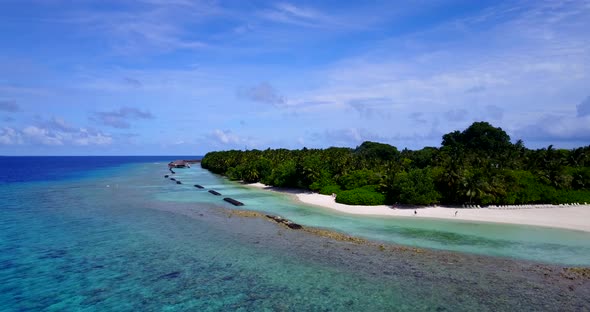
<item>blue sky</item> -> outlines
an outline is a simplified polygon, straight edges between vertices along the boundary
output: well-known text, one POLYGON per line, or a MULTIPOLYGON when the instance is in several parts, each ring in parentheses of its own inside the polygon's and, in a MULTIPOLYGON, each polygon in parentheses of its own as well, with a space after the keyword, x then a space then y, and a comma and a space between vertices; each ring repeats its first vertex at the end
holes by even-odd
POLYGON ((0 0, 0 155, 116 155, 203 154, 211 150, 251 148, 356 146, 368 139, 411 149, 440 145, 442 134, 465 128, 474 121, 487 121, 506 130, 514 140, 523 139, 527 147, 536 148, 551 145, 567 148, 590 144, 590 1, 282 1, 116 0, 0 0))

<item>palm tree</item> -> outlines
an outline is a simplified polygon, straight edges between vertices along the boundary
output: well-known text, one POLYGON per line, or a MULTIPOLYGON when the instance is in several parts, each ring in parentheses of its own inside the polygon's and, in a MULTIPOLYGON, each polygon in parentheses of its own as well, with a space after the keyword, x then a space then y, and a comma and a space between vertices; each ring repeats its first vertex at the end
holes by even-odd
POLYGON ((481 199, 486 192, 488 188, 487 184, 480 174, 474 174, 464 177, 462 181, 463 192, 469 199, 469 204, 473 203, 473 199, 475 198, 477 203, 481 202, 481 199))

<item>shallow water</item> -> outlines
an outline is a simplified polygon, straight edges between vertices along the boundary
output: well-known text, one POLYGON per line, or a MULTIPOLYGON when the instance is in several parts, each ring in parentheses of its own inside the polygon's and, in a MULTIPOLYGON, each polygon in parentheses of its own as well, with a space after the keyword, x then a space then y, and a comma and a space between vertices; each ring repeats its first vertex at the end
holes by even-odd
MULTIPOLYGON (((177 170, 176 178, 184 183, 172 191, 152 194, 159 200, 169 201, 219 204, 221 199, 211 195, 204 190, 197 190, 191 185, 200 184, 209 189, 214 189, 222 193, 222 197, 229 196, 245 203, 241 208, 277 214, 302 224, 330 229, 373 240, 412 246, 456 251, 531 260, 550 263, 573 265, 590 265, 590 233, 585 232, 532 226, 426 219, 418 219, 399 217, 381 217, 349 215, 331 210, 308 206, 294 201, 289 196, 243 186, 220 177, 198 167, 177 170)), ((234 206, 223 203, 228 209, 234 206)))
MULTIPOLYGON (((436 223, 416 224, 402 220, 358 219, 313 209, 292 202, 279 195, 248 189, 215 176, 197 167, 177 171, 177 178, 186 184, 178 185, 164 178, 166 162, 142 161, 120 161, 96 168, 89 164, 86 170, 27 181, 26 176, 0 186, 0 311, 210 311, 227 310, 250 311, 383 311, 467 311, 471 310, 494 311, 508 310, 521 303, 520 310, 557 310, 565 302, 575 308, 587 306, 588 302, 571 294, 558 283, 548 283, 541 278, 528 279, 527 270, 536 270, 533 265, 516 263, 484 258, 456 257, 451 254, 399 255, 286 230, 264 220, 229 217, 219 211, 221 207, 233 207, 205 191, 195 189, 192 184, 199 183, 245 202, 247 208, 279 213, 303 224, 317 224, 369 237, 408 244, 427 244, 446 249, 480 247, 475 251, 503 254, 508 244, 539 253, 546 251, 581 258, 582 252, 573 250, 575 246, 553 239, 553 235, 579 235, 559 232, 547 236, 548 244, 537 238, 522 238, 525 234, 544 233, 544 229, 513 229, 515 235, 493 234, 491 228, 476 235, 468 235, 469 225, 446 224, 439 230, 436 223), (451 271, 440 260, 442 256, 449 262, 464 264, 451 271), (518 236, 519 240, 506 242, 508 237, 518 236)), ((554 255, 543 260, 568 258, 562 255, 554 255)))

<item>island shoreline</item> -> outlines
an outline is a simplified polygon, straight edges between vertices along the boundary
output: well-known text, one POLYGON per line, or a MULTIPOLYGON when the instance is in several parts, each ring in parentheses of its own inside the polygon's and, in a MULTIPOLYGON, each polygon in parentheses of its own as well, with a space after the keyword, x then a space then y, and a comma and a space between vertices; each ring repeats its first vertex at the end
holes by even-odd
POLYGON ((438 206, 432 207, 398 208, 384 205, 376 206, 359 206, 336 203, 332 196, 319 194, 304 190, 280 188, 259 183, 243 184, 247 187, 289 195, 295 201, 307 205, 351 215, 382 217, 432 219, 464 222, 493 223, 533 226, 586 232, 590 232, 590 205, 566 206, 556 206, 548 208, 526 208, 506 210, 484 208, 472 209, 438 206))

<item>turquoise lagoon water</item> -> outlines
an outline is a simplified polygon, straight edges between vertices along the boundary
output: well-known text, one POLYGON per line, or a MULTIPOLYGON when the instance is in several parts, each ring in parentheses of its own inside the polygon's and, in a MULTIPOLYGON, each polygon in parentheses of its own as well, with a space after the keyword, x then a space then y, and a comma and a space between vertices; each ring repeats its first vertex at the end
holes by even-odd
POLYGON ((285 231, 264 220, 228 217, 215 212, 221 207, 231 208, 218 197, 190 186, 198 183, 244 202, 246 208, 276 213, 308 225, 317 225, 380 240, 404 244, 564 263, 589 264, 588 234, 545 229, 401 219, 355 218, 297 204, 282 195, 248 189, 211 174, 197 167, 177 171, 176 177, 185 184, 178 185, 164 178, 166 159, 35 159, 34 165, 7 173, 6 167, 15 165, 9 160, 0 158, 1 175, 0 195, 0 311, 352 311, 502 311, 520 305, 518 310, 536 310, 542 302, 548 310, 557 310, 560 306, 558 301, 543 302, 549 297, 545 292, 533 293, 528 288, 512 289, 522 281, 510 281, 511 272, 500 278, 484 279, 488 272, 447 272, 432 268, 438 278, 426 276, 405 260, 387 267, 385 256, 361 249, 349 253, 347 245, 320 238, 301 236, 295 231, 285 231), (30 173, 52 162, 52 167, 43 172, 30 173))
POLYGON ((244 186, 213 174, 199 167, 177 170, 176 178, 184 183, 183 187, 178 187, 172 192, 154 193, 157 200, 202 203, 217 203, 232 209, 233 205, 220 203, 220 198, 208 194, 206 190, 196 191, 191 185, 200 184, 209 189, 214 189, 225 195, 246 203, 241 209, 247 209, 277 214, 301 224, 325 228, 373 240, 404 245, 524 259, 551 263, 573 265, 590 265, 590 233, 586 232, 540 227, 490 223, 465 222, 405 217, 365 217, 340 213, 332 210, 309 206, 294 201, 290 196, 244 186))

